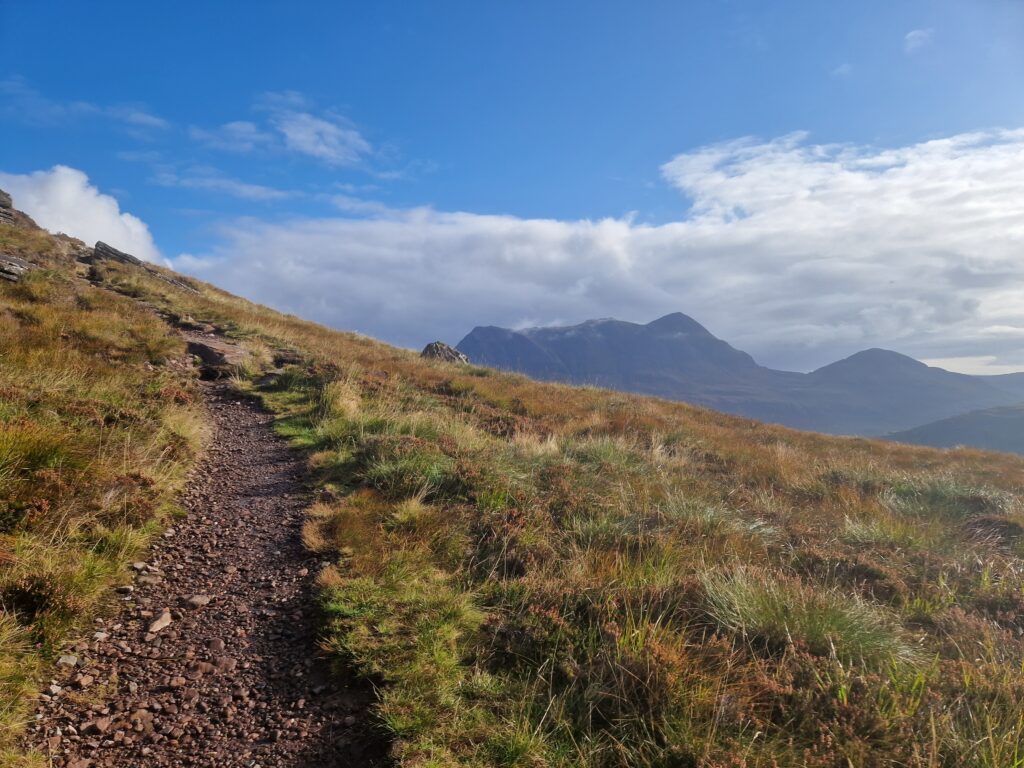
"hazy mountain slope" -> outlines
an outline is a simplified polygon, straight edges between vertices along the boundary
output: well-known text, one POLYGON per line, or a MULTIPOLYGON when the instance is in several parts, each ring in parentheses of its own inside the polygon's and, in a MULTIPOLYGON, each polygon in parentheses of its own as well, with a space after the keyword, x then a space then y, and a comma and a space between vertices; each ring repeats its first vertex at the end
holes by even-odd
POLYGON ((807 374, 774 370, 759 365, 747 354, 718 339, 690 317, 676 313, 644 325, 614 320, 590 321, 576 326, 515 331, 490 327, 475 329, 457 345, 472 361, 506 370, 520 371, 539 379, 596 385, 676 399, 798 428, 841 434, 878 435, 967 411, 1017 402, 1024 387, 1024 376, 971 377, 930 367, 906 356, 884 350, 867 350, 807 374))
POLYGON ((937 421, 908 430, 888 435, 887 439, 899 442, 933 446, 943 448, 966 446, 987 450, 1024 454, 1024 404, 981 410, 937 421))
POLYGON ((1024 403, 1024 373, 1012 373, 1003 375, 989 376, 979 376, 975 378, 981 379, 995 388, 1008 393, 1024 403))

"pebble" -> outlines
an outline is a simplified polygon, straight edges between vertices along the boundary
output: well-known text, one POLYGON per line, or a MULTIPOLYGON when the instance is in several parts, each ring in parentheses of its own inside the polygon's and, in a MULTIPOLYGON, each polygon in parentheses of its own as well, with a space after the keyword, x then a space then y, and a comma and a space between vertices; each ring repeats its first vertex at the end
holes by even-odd
POLYGON ((159 617, 151 623, 148 630, 149 634, 156 634, 170 625, 172 621, 170 610, 165 608, 159 617))

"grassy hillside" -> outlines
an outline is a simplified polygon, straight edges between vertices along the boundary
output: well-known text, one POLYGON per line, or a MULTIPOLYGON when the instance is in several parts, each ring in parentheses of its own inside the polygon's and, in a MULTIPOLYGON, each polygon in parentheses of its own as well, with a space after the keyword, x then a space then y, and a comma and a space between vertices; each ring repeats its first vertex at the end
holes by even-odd
POLYGON ((172 498, 201 442, 200 422, 188 366, 177 365, 185 347, 163 322, 128 299, 91 286, 77 276, 75 256, 84 246, 65 238, 54 238, 30 227, 0 224, 0 253, 23 257, 40 266, 17 283, 0 280, 0 631, 0 765, 15 760, 9 751, 29 710, 37 674, 52 660, 71 629, 82 629, 123 572, 124 565, 141 552, 163 518, 173 512, 172 498))
POLYGON ((336 562, 320 576, 327 649, 380 684, 380 717, 395 739, 395 757, 404 766, 1024 766, 1024 460, 967 450, 950 452, 795 432, 678 404, 606 391, 538 383, 485 369, 423 362, 414 354, 272 312, 209 287, 187 294, 133 267, 106 264, 97 271, 108 286, 246 339, 268 367, 282 346, 299 353, 269 376, 252 373, 237 381, 279 414, 279 429, 307 454, 322 492, 310 510, 305 542, 336 562))
POLYGON ((405 766, 1024 766, 1024 460, 972 451, 948 452, 794 432, 678 404, 592 389, 543 384, 485 369, 423 362, 415 354, 272 312, 203 285, 193 294, 136 267, 102 262, 91 277, 118 294, 76 278, 78 244, 27 229, 0 226, 0 249, 42 266, 17 284, 0 283, 0 512, 0 712, 6 746, 25 715, 33 683, 73 628, 84 627, 129 562, 172 510, 173 494, 200 445, 199 408, 181 342, 138 298, 177 318, 213 323, 254 351, 254 362, 236 381, 279 414, 279 429, 306 453, 321 491, 309 512, 305 542, 335 563, 320 576, 326 647, 344 668, 356 667, 380 685, 380 720, 394 738, 396 760, 405 766))

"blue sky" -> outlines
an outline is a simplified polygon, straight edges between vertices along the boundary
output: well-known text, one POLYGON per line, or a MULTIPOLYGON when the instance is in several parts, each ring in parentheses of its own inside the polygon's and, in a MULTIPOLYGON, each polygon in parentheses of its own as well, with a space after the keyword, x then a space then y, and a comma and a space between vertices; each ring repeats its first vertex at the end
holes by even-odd
POLYGON ((666 311, 685 310, 768 364, 808 368, 864 346, 888 346, 964 368, 1024 365, 1006 276, 1016 274, 994 227, 965 219, 938 244, 924 209, 907 212, 918 231, 891 220, 856 248, 858 220, 832 220, 827 229, 801 232, 802 213, 774 202, 829 193, 815 202, 853 211, 889 199, 922 199, 940 189, 951 206, 950 179, 965 178, 963 190, 982 189, 1007 237, 1017 232, 1019 210, 1001 203, 999 164, 1017 168, 1024 114, 1024 4, 1016 2, 721 2, 439 2, 307 3, 291 11, 276 3, 180 3, 155 9, 139 3, 0 2, 0 178, 35 205, 41 222, 85 237, 104 225, 101 212, 83 222, 85 204, 70 211, 73 186, 109 214, 108 196, 139 221, 120 235, 112 222, 109 240, 150 232, 154 257, 275 306, 410 346, 439 337, 454 341, 476 324, 548 324, 611 315, 646 321, 666 311), (895 277, 881 300, 872 286, 879 268, 893 266, 895 277), (781 271, 792 277, 757 292, 749 286, 781 271), (85 176, 43 177, 57 164, 85 176), (938 152, 927 142, 971 135, 938 152), (711 185, 724 168, 730 186, 711 185), (765 177, 783 188, 766 196, 765 177), (717 152, 710 167, 693 161, 717 152), (820 305, 805 300, 820 289, 820 305))

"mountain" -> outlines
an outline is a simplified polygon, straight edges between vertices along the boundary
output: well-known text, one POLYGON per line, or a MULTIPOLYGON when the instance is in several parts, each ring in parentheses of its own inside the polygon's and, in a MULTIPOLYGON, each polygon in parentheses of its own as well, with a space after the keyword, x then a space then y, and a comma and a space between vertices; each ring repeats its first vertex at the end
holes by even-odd
POLYGON ((881 349, 865 350, 807 374, 775 370, 759 365, 750 355, 717 338, 696 320, 677 312, 643 325, 612 319, 586 321, 576 326, 514 330, 492 327, 476 327, 457 346, 477 364, 521 372, 538 379, 587 384, 681 400, 740 415, 798 428, 838 434, 882 435, 966 412, 1024 402, 1024 374, 984 377, 964 375, 928 366, 903 354, 881 349))
POLYGON ((965 446, 988 450, 1024 454, 1024 404, 994 408, 972 412, 940 420, 911 429, 885 436, 892 441, 946 448, 965 446))

